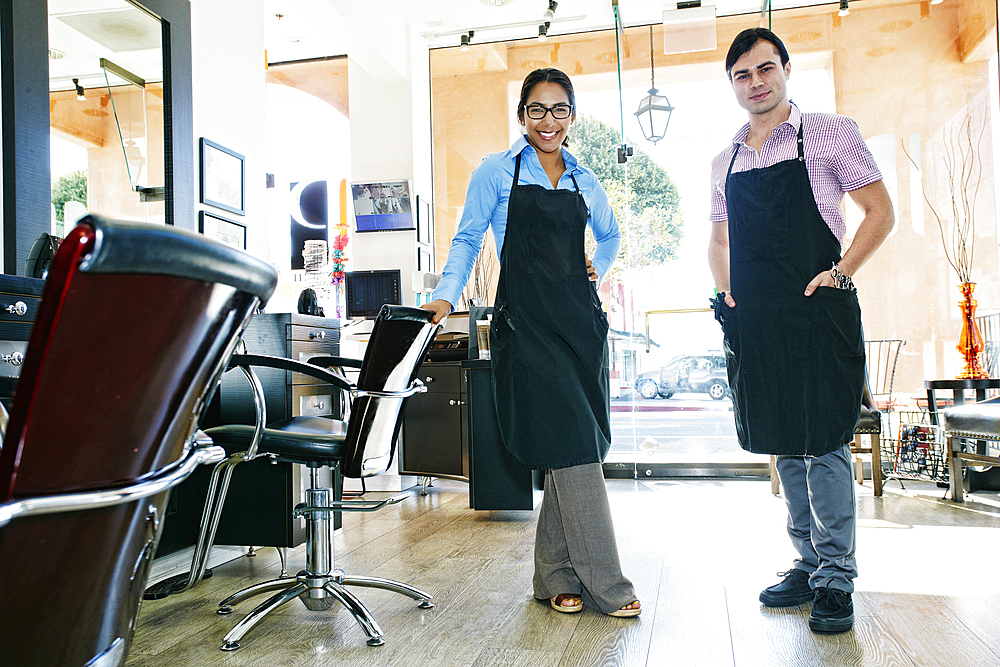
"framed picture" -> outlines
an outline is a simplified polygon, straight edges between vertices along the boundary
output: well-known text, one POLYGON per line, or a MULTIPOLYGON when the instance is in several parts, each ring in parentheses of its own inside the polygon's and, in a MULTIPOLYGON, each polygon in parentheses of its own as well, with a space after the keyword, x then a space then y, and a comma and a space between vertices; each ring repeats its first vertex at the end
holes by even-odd
POLYGON ((431 254, 429 249, 422 247, 418 247, 418 271, 433 272, 433 263, 431 254))
POLYGON ((244 156, 202 137, 200 141, 201 179, 201 203, 219 208, 240 215, 244 215, 244 194, 245 190, 244 163, 244 156))
POLYGON ((431 205, 429 199, 417 195, 416 199, 417 203, 417 242, 429 244, 432 243, 431 234, 433 227, 431 219, 431 205))
POLYGON ((199 213, 199 231, 203 234, 241 250, 246 250, 246 227, 242 224, 216 215, 202 209, 199 213))

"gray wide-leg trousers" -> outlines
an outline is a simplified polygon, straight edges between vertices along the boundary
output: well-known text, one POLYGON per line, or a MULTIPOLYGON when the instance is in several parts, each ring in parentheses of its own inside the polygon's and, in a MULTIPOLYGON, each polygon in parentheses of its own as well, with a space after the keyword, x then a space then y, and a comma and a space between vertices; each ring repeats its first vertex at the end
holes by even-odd
POLYGON ((821 456, 776 456, 776 466, 788 512, 787 532, 800 557, 793 562, 793 568, 809 572, 811 588, 829 587, 850 593, 854 591, 853 579, 857 576, 855 552, 856 524, 856 500, 849 445, 845 444, 842 448, 821 456))
POLYGON ((562 593, 579 594, 586 605, 607 614, 637 600, 632 583, 622 574, 602 468, 600 462, 545 471, 544 494, 537 525, 534 556, 534 597, 542 600, 562 593))

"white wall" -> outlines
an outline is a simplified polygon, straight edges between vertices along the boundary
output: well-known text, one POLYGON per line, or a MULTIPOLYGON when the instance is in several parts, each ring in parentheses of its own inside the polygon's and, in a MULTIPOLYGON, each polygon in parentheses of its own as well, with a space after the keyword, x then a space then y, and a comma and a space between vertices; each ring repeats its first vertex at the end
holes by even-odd
POLYGON ((190 149, 195 152, 195 193, 200 192, 200 162, 198 154, 198 140, 204 137, 245 156, 245 215, 241 216, 200 204, 196 205, 197 210, 208 210, 247 226, 248 251, 266 259, 265 212, 265 178, 263 133, 265 107, 264 0, 212 0, 192 3, 192 81, 194 146, 190 149))

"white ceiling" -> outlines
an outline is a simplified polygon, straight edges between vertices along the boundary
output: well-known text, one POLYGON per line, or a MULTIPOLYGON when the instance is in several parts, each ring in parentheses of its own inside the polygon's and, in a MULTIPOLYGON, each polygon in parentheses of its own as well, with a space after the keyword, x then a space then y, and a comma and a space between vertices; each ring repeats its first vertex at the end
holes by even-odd
MULTIPOLYGON (((458 46, 461 34, 474 29, 473 44, 536 37, 550 0, 508 0, 504 6, 493 6, 489 3, 503 0, 264 0, 265 22, 265 45, 270 63, 337 55, 349 54, 375 76, 408 77, 405 66, 410 48, 458 46)), ((70 90, 75 76, 87 87, 104 85, 104 74, 97 63, 102 56, 150 81, 162 80, 159 49, 148 49, 147 39, 124 39, 111 44, 116 33, 143 32, 158 38, 155 19, 135 9, 127 0, 48 0, 50 47, 62 51, 64 58, 50 61, 51 90, 70 90)), ((559 0, 548 32, 551 36, 612 28, 615 21, 612 0, 559 0)), ((674 0, 618 0, 619 12, 625 27, 662 23, 664 10, 676 9, 674 0)), ((718 16, 759 13, 761 0, 702 0, 706 5, 714 3, 718 16)), ((828 3, 817 0, 772 0, 773 9, 828 3)), ((191 0, 193 5, 214 0, 191 0)), ((194 6, 191 11, 196 17, 199 9, 194 6)))
MULTIPOLYGON (((374 23, 406 23, 430 47, 458 46, 461 34, 471 29, 476 31, 472 43, 492 42, 535 37, 542 22, 549 0, 511 0, 504 6, 490 6, 491 0, 265 0, 267 15, 266 34, 269 61, 276 62, 329 55, 342 55, 359 46, 355 40, 378 41, 379 36, 356 30, 351 34, 343 34, 335 24, 338 17, 351 16, 359 4, 368 17, 375 17, 374 23), (494 27, 525 24, 501 29, 494 27)), ((560 0, 549 29, 550 36, 611 28, 615 21, 612 0, 560 0)), ((625 26, 646 25, 662 22, 664 10, 677 8, 673 0, 618 0, 618 11, 625 26)), ((759 13, 762 0, 703 0, 704 5, 715 5, 718 16, 759 13)), ((830 3, 819 0, 772 0, 773 10, 830 3)))

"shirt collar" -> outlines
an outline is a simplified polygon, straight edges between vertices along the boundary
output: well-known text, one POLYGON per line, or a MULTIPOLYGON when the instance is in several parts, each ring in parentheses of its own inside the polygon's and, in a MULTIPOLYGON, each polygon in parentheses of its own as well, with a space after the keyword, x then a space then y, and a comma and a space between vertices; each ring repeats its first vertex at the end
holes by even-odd
MULTIPOLYGON (((533 146, 529 143, 524 135, 520 135, 510 149, 510 156, 512 160, 516 159, 517 155, 523 153, 526 149, 532 153, 536 152, 533 146)), ((576 172, 579 166, 577 159, 564 147, 562 147, 562 154, 567 173, 576 172)))
MULTIPOLYGON (((789 118, 778 126, 779 128, 784 125, 789 126, 796 133, 801 122, 802 114, 796 104, 792 102, 789 118)), ((740 145, 745 143, 749 133, 750 126, 749 122, 742 127, 734 137, 733 142, 735 144, 740 145)))

